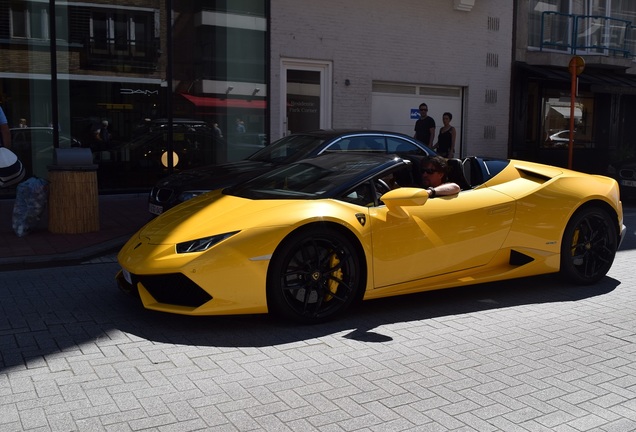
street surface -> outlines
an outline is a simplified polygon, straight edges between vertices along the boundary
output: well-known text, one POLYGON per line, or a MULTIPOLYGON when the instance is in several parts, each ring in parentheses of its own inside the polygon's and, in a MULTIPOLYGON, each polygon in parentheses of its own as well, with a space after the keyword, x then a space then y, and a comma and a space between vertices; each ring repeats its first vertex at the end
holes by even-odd
POLYGON ((636 233, 636 207, 626 208, 627 237, 608 276, 592 287, 568 286, 551 275, 367 302, 344 318, 324 325, 300 326, 262 316, 214 317, 183 317, 147 311, 117 290, 113 277, 118 268, 113 255, 75 266, 0 273, 0 431, 188 431, 192 430, 245 431, 636 431, 636 233))

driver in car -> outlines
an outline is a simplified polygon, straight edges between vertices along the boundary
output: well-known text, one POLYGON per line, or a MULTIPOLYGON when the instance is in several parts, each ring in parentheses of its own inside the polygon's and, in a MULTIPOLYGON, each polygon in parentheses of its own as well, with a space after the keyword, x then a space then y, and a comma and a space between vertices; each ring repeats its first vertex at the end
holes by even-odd
POLYGON ((444 196, 456 194, 460 192, 460 187, 458 184, 448 181, 448 174, 449 168, 445 159, 440 156, 433 156, 422 160, 422 181, 424 188, 428 189, 429 198, 434 198, 437 196, 444 196))

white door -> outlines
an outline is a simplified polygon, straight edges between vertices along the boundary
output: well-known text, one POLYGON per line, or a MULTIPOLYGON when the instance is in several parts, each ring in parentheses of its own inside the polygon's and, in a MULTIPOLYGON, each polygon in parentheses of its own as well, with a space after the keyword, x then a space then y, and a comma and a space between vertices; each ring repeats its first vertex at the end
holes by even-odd
POLYGON ((282 63, 281 84, 281 101, 286 101, 281 106, 281 118, 283 135, 310 130, 331 128, 331 96, 332 70, 331 63, 325 62, 317 62, 302 60, 284 59, 282 63))

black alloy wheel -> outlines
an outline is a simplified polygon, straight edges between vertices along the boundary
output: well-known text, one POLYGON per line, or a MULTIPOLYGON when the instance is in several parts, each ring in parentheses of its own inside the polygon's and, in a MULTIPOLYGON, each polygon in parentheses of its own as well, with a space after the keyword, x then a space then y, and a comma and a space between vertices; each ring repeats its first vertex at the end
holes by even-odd
POLYGON ((316 323, 325 321, 345 311, 354 301, 360 297, 364 278, 361 273, 360 258, 354 246, 346 236, 332 229, 313 228, 308 230, 302 230, 293 235, 283 243, 272 259, 267 286, 268 305, 271 311, 294 321, 305 323, 316 323))
POLYGON ((596 207, 589 207, 576 212, 569 222, 564 233, 561 249, 561 274, 570 281, 583 285, 595 283, 604 277, 612 265, 618 245, 617 225, 611 216, 605 211, 596 207))

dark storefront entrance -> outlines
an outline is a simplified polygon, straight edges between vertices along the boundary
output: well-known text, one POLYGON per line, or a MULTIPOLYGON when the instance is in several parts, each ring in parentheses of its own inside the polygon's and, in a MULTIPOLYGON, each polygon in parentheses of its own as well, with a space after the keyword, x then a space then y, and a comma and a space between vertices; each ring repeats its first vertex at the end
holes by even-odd
MULTIPOLYGON (((632 120, 636 115, 636 80, 615 71, 589 68, 579 77, 578 94, 574 108, 574 119, 575 129, 572 168, 585 172, 605 174, 610 163, 636 155, 636 142, 633 138, 636 126, 632 120)), ((526 159, 564 167, 568 167, 569 129, 571 108, 570 103, 570 75, 566 68, 555 68, 532 66, 520 63, 516 65, 514 82, 511 155, 515 158, 526 159)))

